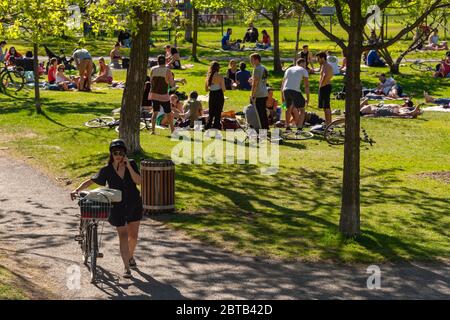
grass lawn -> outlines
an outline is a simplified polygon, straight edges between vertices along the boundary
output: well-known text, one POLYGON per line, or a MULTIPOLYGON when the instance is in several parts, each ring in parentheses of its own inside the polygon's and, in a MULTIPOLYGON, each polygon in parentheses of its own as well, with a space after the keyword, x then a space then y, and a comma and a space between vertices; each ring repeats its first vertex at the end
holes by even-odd
MULTIPOLYGON (((450 114, 427 112, 418 119, 362 119, 362 125, 376 142, 373 148, 363 145, 361 153, 361 217, 362 235, 356 239, 342 239, 338 232, 343 155, 343 147, 331 147, 319 138, 301 142, 287 142, 280 147, 280 170, 276 176, 262 176, 257 165, 178 165, 176 181, 177 214, 155 217, 203 241, 241 253, 290 259, 310 260, 365 261, 429 259, 448 258, 450 254, 449 244, 450 236, 448 177, 450 170, 450 114)), ((42 91, 44 115, 36 115, 33 108, 32 93, 25 93, 16 98, 0 95, 0 147, 8 147, 10 152, 23 156, 32 156, 31 161, 56 177, 70 179, 73 187, 99 169, 107 160, 107 149, 109 141, 117 136, 114 130, 88 129, 82 125, 85 121, 99 115, 109 115, 111 110, 120 106, 122 91, 100 87, 91 93, 42 91)), ((403 76, 396 78, 416 101, 421 101, 421 92, 426 89, 436 96, 450 97, 450 84, 448 80, 434 79, 428 75, 416 73, 405 66, 403 76)), ((169 158, 175 142, 169 140, 167 130, 160 130, 155 137, 143 131, 141 139, 145 153, 142 157, 169 158)), ((202 95, 207 67, 206 63, 196 63, 194 69, 177 72, 176 77, 185 77, 188 82, 183 91, 198 90, 202 95)), ((248 92, 232 91, 227 93, 225 109, 239 111, 248 103, 248 92)), ((376 74, 387 69, 363 69, 362 76, 364 86, 373 87, 377 81, 376 74)), ((317 91, 318 75, 313 75, 310 111, 317 111, 317 91)), ((304 32, 315 49, 314 37, 320 39, 316 47, 330 45, 317 34, 304 32)), ((207 44, 218 38, 211 33, 200 32, 200 41, 207 44)), ((282 77, 271 74, 269 81, 272 86, 279 88, 282 77)), ((334 92, 342 87, 343 77, 334 77, 334 92)), ((115 80, 125 79, 124 71, 115 71, 115 80)), ((333 108, 343 109, 343 101, 333 101, 333 108)), ((211 50, 200 54, 211 56, 211 50)))
POLYGON ((27 299, 26 294, 14 284, 15 276, 10 272, 6 269, 0 266, 0 300, 22 300, 27 299))

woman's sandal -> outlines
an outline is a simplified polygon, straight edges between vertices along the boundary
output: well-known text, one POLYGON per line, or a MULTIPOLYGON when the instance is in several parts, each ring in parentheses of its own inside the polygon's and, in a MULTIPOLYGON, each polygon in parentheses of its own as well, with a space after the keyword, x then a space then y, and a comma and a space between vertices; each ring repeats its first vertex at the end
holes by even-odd
POLYGON ((133 256, 129 261, 129 264, 130 268, 136 270, 138 268, 137 265, 136 261, 135 260, 133 256))
POLYGON ((123 274, 123 278, 128 279, 132 278, 131 271, 129 270, 125 270, 123 274))

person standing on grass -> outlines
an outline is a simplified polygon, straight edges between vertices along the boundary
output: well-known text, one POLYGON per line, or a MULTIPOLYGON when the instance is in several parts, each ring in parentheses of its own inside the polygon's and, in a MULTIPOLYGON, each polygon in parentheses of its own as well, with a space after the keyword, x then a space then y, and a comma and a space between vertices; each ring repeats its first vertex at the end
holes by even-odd
POLYGON ((291 67, 286 70, 284 76, 281 87, 282 89, 282 101, 286 103, 287 108, 286 113, 286 130, 290 131, 290 115, 292 115, 297 126, 297 130, 302 130, 305 117, 305 106, 307 106, 310 99, 309 84, 309 74, 306 68, 306 63, 305 59, 301 58, 297 60, 296 66, 291 67), (303 80, 306 96, 306 101, 301 92, 301 84, 303 80))
POLYGON ((320 78, 319 82, 318 105, 319 108, 324 109, 325 119, 325 125, 328 126, 332 122, 331 109, 331 95, 332 89, 331 80, 333 76, 333 69, 331 65, 327 61, 327 55, 325 52, 321 52, 316 55, 318 62, 320 65, 320 78))
POLYGON ((90 53, 86 49, 82 48, 81 49, 77 49, 73 52, 73 56, 76 66, 79 71, 80 80, 79 87, 79 91, 91 91, 91 79, 93 68, 93 61, 90 53))
POLYGON ((313 57, 311 52, 309 51, 309 47, 308 45, 304 45, 302 48, 303 50, 298 53, 299 57, 305 59, 306 63, 306 68, 310 74, 314 73, 313 57))
POLYGON ((267 118, 266 106, 268 94, 267 83, 268 73, 266 68, 261 64, 261 57, 258 53, 253 53, 250 57, 250 62, 254 68, 252 77, 251 100, 252 103, 255 107, 258 114, 261 127, 259 128, 269 130, 268 116, 267 118))
POLYGON ((220 69, 220 65, 217 61, 213 61, 210 66, 206 79, 205 85, 205 89, 208 93, 209 90, 209 99, 208 103, 209 109, 209 116, 208 121, 205 127, 205 131, 211 128, 221 130, 221 114, 223 110, 224 104, 224 93, 226 90, 224 77, 219 74, 220 69))
POLYGON ((149 98, 152 102, 153 109, 152 120, 152 130, 151 134, 155 134, 156 120, 161 107, 163 108, 163 112, 168 115, 167 116, 171 132, 174 132, 173 115, 171 108, 169 92, 170 91, 170 87, 174 87, 175 85, 173 74, 167 66, 166 68, 166 59, 164 55, 159 55, 157 59, 158 65, 151 68, 150 72, 151 86, 149 98))
POLYGON ((130 269, 137 269, 137 265, 134 258, 134 254, 137 244, 140 222, 143 216, 143 211, 142 200, 137 185, 141 185, 141 178, 139 169, 135 161, 127 158, 127 148, 123 140, 117 139, 111 142, 109 148, 109 160, 107 165, 100 169, 100 171, 91 178, 85 181, 77 188, 70 193, 72 200, 75 199, 79 192, 88 188, 94 183, 104 187, 107 184, 109 188, 120 190, 122 193, 122 201, 118 203, 114 203, 108 220, 111 225, 117 228, 120 245, 120 251, 125 270, 123 276, 125 278, 131 278, 131 273, 130 269))

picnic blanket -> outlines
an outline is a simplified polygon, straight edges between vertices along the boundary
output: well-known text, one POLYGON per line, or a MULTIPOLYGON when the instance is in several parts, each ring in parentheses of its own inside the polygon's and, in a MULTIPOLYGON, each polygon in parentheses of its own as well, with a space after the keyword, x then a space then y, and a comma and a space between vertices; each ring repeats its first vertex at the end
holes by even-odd
POLYGON ((387 96, 374 94, 372 93, 367 93, 369 94, 365 95, 365 98, 367 98, 370 100, 383 100, 396 101, 401 101, 409 97, 406 96, 403 96, 399 98, 392 98, 387 96))
POLYGON ((450 108, 445 108, 442 106, 435 105, 437 106, 433 106, 424 108, 424 110, 428 111, 441 112, 450 112, 450 108))

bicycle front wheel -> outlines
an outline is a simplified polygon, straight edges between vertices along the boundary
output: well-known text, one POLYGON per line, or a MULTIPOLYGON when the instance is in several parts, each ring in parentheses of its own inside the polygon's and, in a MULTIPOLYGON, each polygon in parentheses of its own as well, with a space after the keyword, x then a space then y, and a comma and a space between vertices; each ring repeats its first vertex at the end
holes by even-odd
POLYGON ((114 122, 116 121, 113 117, 105 116, 101 116, 103 117, 96 118, 88 121, 83 124, 87 127, 92 128, 104 128, 111 127, 114 122))
POLYGON ((25 83, 24 72, 20 70, 15 70, 13 71, 8 71, 4 73, 1 79, 1 83, 6 93, 16 93, 22 89, 25 83))
POLYGON ((93 224, 91 231, 91 237, 90 266, 91 283, 93 283, 96 281, 97 261, 98 247, 97 230, 97 226, 93 224))
POLYGON ((325 130, 324 137, 327 142, 332 145, 340 145, 344 144, 345 140, 345 119, 339 119, 334 121, 329 125, 325 128, 325 130))

